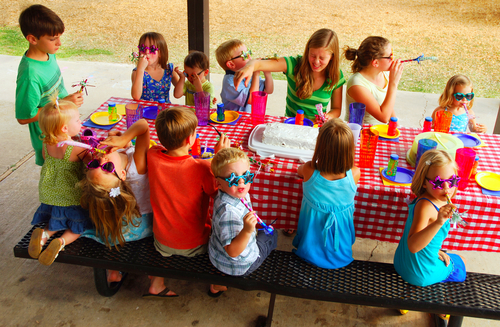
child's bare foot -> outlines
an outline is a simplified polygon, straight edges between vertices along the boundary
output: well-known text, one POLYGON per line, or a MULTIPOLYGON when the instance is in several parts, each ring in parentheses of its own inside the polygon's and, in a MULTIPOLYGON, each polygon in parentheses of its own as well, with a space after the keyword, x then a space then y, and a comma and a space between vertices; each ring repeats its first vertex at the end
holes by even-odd
POLYGON ((107 282, 109 283, 116 282, 120 282, 122 279, 122 273, 119 271, 111 270, 107 270, 107 282))
POLYGON ((223 292, 227 290, 227 288, 226 286, 211 284, 209 289, 208 294, 210 297, 215 298, 219 297, 223 292))
POLYGON ((163 277, 149 276, 148 276, 151 281, 151 283, 147 294, 145 294, 141 297, 146 298, 159 298, 178 297, 178 295, 174 292, 170 290, 165 286, 163 277))

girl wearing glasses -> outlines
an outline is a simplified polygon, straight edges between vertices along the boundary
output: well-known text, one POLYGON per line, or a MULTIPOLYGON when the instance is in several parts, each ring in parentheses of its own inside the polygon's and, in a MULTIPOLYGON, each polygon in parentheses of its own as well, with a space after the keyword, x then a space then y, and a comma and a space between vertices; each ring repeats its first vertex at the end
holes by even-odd
POLYGON ((391 117, 396 117, 394 109, 397 88, 403 71, 403 66, 400 62, 400 59, 394 60, 391 43, 386 38, 378 36, 371 36, 364 39, 358 49, 351 48, 347 46, 344 51, 344 55, 346 59, 352 61, 351 67, 353 74, 349 79, 347 83, 346 102, 347 108, 345 116, 346 121, 349 121, 349 107, 351 103, 356 102, 364 104, 366 107, 364 119, 364 124, 374 124, 387 123, 391 117))
POLYGON ((73 102, 62 100, 55 100, 54 102, 50 102, 41 109, 38 121, 43 136, 43 156, 45 160, 41 171, 39 185, 39 196, 41 204, 35 213, 32 224, 46 223, 44 229, 36 227, 31 236, 28 251, 31 258, 37 258, 42 265, 51 265, 56 258, 60 250, 77 239, 84 230, 93 227, 88 215, 80 206, 81 190, 75 187, 76 183, 82 178, 84 165, 79 155, 87 149, 70 145, 56 146, 60 142, 70 140, 72 136, 76 136, 79 132, 82 125, 77 107, 73 102), (61 230, 65 230, 61 237, 53 239, 42 253, 42 248, 52 235, 61 230))
POLYGON ((476 123, 474 112, 472 110, 474 95, 472 82, 467 76, 458 74, 449 79, 442 94, 439 99, 439 107, 435 109, 432 115, 433 122, 438 111, 450 111, 453 115, 450 127, 450 131, 459 132, 466 132, 468 125, 471 132, 481 133, 485 133, 487 130, 486 126, 482 124, 476 123))
POLYGON ((134 100, 140 100, 157 101, 163 98, 166 103, 170 103, 169 95, 171 84, 176 85, 179 80, 179 75, 174 71, 174 67, 172 63, 168 63, 168 50, 166 42, 164 38, 161 34, 154 32, 149 32, 143 34, 140 38, 138 47, 139 53, 139 58, 137 63, 137 67, 133 69, 132 76, 132 84, 131 95, 134 100))
POLYGON ((395 269, 406 282, 418 286, 425 286, 441 282, 463 282, 466 276, 465 265, 465 259, 458 255, 446 253, 441 250, 443 242, 447 237, 450 226, 450 219, 456 207, 452 204, 447 202, 447 195, 450 199, 456 194, 459 178, 457 174, 457 166, 455 162, 447 152, 440 150, 431 150, 424 153, 421 158, 413 179, 411 187, 412 191, 417 197, 414 201, 409 204, 409 215, 400 241, 394 257, 394 263, 395 269))
MULTIPOLYGON (((95 156, 87 165, 86 177, 78 184, 83 190, 81 201, 82 207, 88 210, 95 229, 87 230, 82 236, 91 238, 110 247, 122 245, 126 242, 141 239, 152 235, 152 211, 146 162, 146 156, 150 143, 149 126, 145 119, 141 119, 135 123, 122 135, 112 135, 100 143, 109 146, 106 150, 107 154, 95 156), (134 137, 137 137, 135 147, 127 147, 134 137)), ((117 282, 121 281, 121 275, 116 271, 108 271, 108 282, 117 282)))

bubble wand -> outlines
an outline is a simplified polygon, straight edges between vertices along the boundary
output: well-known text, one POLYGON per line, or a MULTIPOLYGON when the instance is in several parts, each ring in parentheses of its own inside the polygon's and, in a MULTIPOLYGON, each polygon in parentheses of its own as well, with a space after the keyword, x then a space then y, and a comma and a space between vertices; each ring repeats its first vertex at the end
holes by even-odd
MULTIPOLYGON (((460 214, 458 210, 459 209, 453 209, 453 212, 452 217, 450 220, 453 224, 453 228, 456 228, 458 224, 464 227, 468 226, 468 223, 461 217, 466 214, 467 211, 460 214)), ((449 204, 453 204, 449 195, 450 194, 446 194, 447 202, 449 204)))
POLYGON ((86 79, 81 81, 76 84, 73 84, 72 87, 75 87, 80 86, 80 91, 79 89, 78 93, 82 93, 84 89, 86 94, 88 97, 87 87, 96 87, 93 85, 87 84, 88 78, 86 79))
MULTIPOLYGON (((269 235, 272 235, 274 231, 274 228, 271 226, 267 226, 255 212, 254 213, 254 214, 258 221, 263 227, 264 232, 269 235)), ((248 205, 247 201, 243 198, 240 198, 241 201, 249 211, 253 211, 252 208, 248 205)))
POLYGON ((418 57, 413 59, 409 59, 401 61, 401 63, 408 62, 416 61, 420 64, 421 61, 429 60, 436 61, 438 60, 438 58, 434 56, 424 57, 424 54, 423 54, 418 57))
POLYGON ((104 150, 93 147, 87 144, 70 140, 64 140, 66 141, 62 141, 57 144, 57 147, 61 147, 65 145, 66 144, 71 146, 75 146, 84 148, 89 150, 92 152, 96 152, 104 154, 106 153, 104 150))

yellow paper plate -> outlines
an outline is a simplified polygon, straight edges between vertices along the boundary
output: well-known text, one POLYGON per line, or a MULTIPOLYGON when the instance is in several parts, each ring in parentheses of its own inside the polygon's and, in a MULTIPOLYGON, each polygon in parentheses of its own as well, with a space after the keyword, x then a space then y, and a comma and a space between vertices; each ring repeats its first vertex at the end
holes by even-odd
POLYGON ((478 184, 482 187, 489 190, 494 191, 500 191, 500 175, 492 172, 480 172, 476 174, 475 179, 478 184))
POLYGON ((125 104, 116 104, 117 112, 120 115, 126 115, 126 111, 125 104))
POLYGON ((225 120, 223 121, 217 121, 217 113, 215 112, 210 115, 210 120, 215 123, 224 124, 232 123, 238 119, 240 115, 238 112, 234 111, 226 111, 224 112, 225 116, 225 120))
POLYGON ((92 122, 98 125, 103 125, 103 126, 107 125, 111 125, 115 124, 121 120, 122 119, 122 115, 118 114, 118 120, 111 122, 109 120, 109 116, 108 112, 97 112, 93 114, 92 114, 90 118, 92 122))
POLYGON ((387 133, 388 129, 388 125, 374 125, 370 127, 370 130, 375 131, 376 131, 379 133, 379 137, 387 138, 390 139, 394 139, 399 137, 400 136, 400 132, 399 129, 396 129, 396 135, 394 136, 389 136, 387 133))

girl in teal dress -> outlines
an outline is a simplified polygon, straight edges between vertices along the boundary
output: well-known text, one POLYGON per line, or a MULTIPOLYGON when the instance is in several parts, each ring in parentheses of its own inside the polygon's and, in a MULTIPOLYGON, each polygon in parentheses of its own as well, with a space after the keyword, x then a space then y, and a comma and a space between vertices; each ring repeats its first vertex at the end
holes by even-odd
POLYGON ((333 269, 346 266, 353 261, 352 252, 352 246, 355 241, 355 231, 353 222, 354 204, 354 199, 360 175, 360 169, 354 166, 354 157, 355 149, 353 135, 349 127, 341 119, 335 118, 327 121, 320 130, 312 160, 298 167, 298 175, 304 178, 303 187, 303 197, 299 219, 297 233, 293 241, 294 253, 305 260, 319 267, 333 269))
POLYGON ((83 155, 87 150, 80 147, 67 145, 57 146, 59 142, 70 140, 80 132, 81 124, 78 109, 73 102, 62 100, 47 103, 41 110, 38 119, 43 139, 43 154, 45 161, 42 167, 39 184, 39 196, 41 204, 34 216, 31 224, 47 223, 44 229, 38 227, 33 231, 28 248, 30 257, 37 258, 41 264, 51 265, 64 246, 73 242, 87 229, 92 227, 87 212, 80 207, 80 201, 81 191, 75 186, 83 175, 83 155), (45 250, 41 252, 43 246, 53 234, 64 229, 62 236, 51 241, 45 250))

